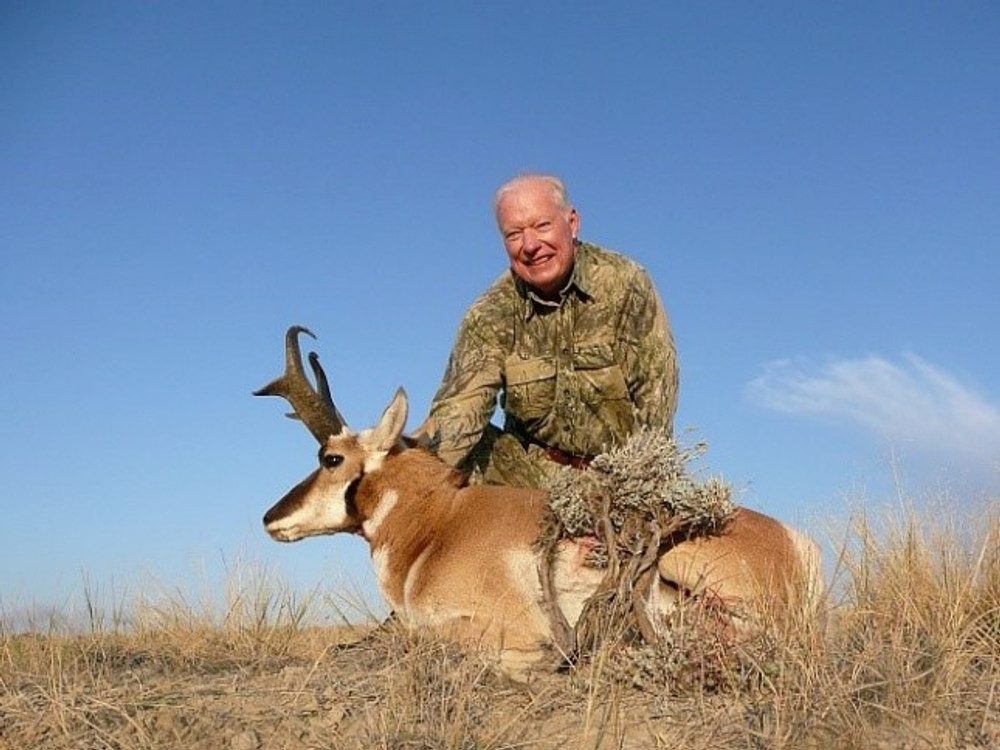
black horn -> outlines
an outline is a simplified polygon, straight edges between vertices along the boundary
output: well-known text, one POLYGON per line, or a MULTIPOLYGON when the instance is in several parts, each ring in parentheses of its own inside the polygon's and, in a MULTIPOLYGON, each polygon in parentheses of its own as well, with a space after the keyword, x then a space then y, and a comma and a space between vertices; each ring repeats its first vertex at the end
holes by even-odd
POLYGON ((346 423, 333 402, 327 378, 315 353, 309 353, 309 361, 318 386, 314 389, 304 371, 297 335, 303 333, 315 339, 315 335, 307 328, 302 326, 291 326, 285 336, 286 366, 284 374, 252 394, 256 396, 279 396, 286 399, 292 407, 297 417, 303 422, 321 445, 332 435, 338 434, 345 429, 346 423))

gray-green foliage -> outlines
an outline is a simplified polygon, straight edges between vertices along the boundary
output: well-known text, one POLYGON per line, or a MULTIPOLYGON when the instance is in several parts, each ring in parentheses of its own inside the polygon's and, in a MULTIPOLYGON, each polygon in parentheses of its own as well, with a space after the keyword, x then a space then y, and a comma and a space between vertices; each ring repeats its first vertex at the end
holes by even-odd
MULTIPOLYGON (((705 453, 707 447, 703 442, 683 449, 664 430, 645 428, 635 432, 624 445, 601 454, 594 459, 587 472, 566 468, 554 477, 548 486, 550 508, 555 518, 558 536, 576 537, 601 534, 601 521, 606 518, 610 522, 618 549, 633 554, 642 552, 650 525, 655 523, 663 533, 710 533, 722 527, 735 512, 731 488, 719 478, 711 477, 702 481, 688 468, 691 462, 705 453)), ((606 564, 606 549, 599 549, 592 562, 598 565, 606 564)))

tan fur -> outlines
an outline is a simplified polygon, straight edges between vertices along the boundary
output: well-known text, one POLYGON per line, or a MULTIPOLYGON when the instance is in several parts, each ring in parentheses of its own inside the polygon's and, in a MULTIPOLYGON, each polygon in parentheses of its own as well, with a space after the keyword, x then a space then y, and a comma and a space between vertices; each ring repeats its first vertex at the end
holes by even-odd
MULTIPOLYGON (((403 447, 400 441, 407 407, 405 395, 400 391, 375 428, 359 436, 347 431, 329 438, 320 453, 321 468, 286 495, 265 515, 266 530, 281 541, 294 541, 308 535, 361 531, 367 526, 380 589, 400 618, 412 627, 431 628, 450 637, 478 642, 499 651, 507 667, 515 672, 542 653, 539 647, 551 639, 550 624, 540 604, 541 595, 534 544, 539 536, 546 498, 542 491, 490 486, 464 486, 463 477, 427 451, 403 447), (333 519, 335 524, 308 528, 304 521, 310 518, 333 519), (344 460, 332 468, 323 463, 331 456, 342 456, 344 460), (327 508, 323 513, 303 513, 310 505, 327 508)), ((767 516, 743 508, 723 535, 680 542, 663 554, 658 565, 660 579, 649 596, 650 607, 664 614, 682 593, 714 597, 736 611, 766 596, 787 605, 808 587, 813 576, 811 549, 802 536, 767 516)), ((583 565, 586 549, 571 541, 561 546, 554 571, 559 604, 570 624, 576 623, 585 600, 596 588, 602 574, 583 565)))
POLYGON ((811 581, 811 561, 806 559, 798 543, 801 535, 775 519, 746 508, 741 508, 723 534, 698 538, 683 542, 667 550, 658 561, 659 577, 682 591, 709 596, 730 608, 741 609, 760 604, 765 600, 786 606, 798 601, 811 581))

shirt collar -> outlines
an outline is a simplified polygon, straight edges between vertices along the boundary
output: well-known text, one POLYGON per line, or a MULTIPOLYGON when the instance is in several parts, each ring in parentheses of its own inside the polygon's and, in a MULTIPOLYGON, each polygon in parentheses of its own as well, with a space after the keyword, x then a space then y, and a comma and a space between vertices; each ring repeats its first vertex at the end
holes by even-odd
POLYGON ((556 301, 546 300, 537 295, 528 284, 511 272, 514 276, 515 284, 523 298, 529 301, 528 318, 533 314, 537 306, 553 308, 558 307, 575 292, 585 299, 589 299, 593 296, 590 292, 592 281, 592 261, 589 243, 577 242, 573 270, 566 284, 560 293, 560 299, 556 301))

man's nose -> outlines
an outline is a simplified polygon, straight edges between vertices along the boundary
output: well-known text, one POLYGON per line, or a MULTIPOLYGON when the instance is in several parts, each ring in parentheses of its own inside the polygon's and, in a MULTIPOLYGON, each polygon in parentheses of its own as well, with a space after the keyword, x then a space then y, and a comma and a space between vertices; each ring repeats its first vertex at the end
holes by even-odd
POLYGON ((524 251, 529 252, 534 252, 541 246, 538 233, 532 229, 527 228, 522 231, 522 246, 524 251))

